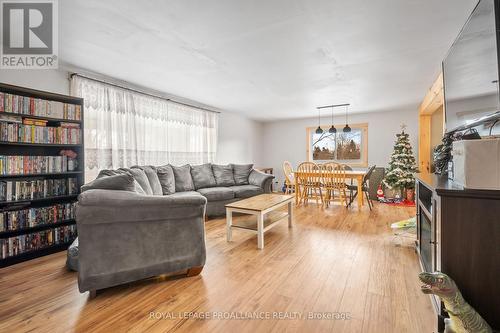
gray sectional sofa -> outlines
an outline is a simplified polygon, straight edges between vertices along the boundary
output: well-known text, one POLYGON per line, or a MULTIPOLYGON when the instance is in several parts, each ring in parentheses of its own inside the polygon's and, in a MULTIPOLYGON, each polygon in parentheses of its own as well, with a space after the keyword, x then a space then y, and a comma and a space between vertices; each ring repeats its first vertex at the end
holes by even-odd
POLYGON ((185 165, 179 167, 168 165, 158 167, 142 166, 101 171, 97 179, 83 186, 78 201, 76 212, 78 235, 78 248, 68 251, 68 266, 78 269, 78 282, 80 292, 93 291, 158 275, 188 270, 188 275, 194 275, 200 272, 205 263, 205 247, 204 220, 205 216, 219 216, 225 213, 224 204, 263 193, 270 192, 273 176, 254 170, 252 165, 219 165, 205 164, 196 166, 185 165))

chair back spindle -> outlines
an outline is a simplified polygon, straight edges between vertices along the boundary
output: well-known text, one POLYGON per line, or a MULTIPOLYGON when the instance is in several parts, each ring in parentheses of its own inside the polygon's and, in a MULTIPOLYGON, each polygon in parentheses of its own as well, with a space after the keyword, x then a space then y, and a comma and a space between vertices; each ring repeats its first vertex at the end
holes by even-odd
POLYGON ((288 186, 293 186, 295 183, 295 178, 293 172, 293 168, 290 162, 288 161, 284 161, 283 164, 283 170, 285 178, 285 184, 288 186))

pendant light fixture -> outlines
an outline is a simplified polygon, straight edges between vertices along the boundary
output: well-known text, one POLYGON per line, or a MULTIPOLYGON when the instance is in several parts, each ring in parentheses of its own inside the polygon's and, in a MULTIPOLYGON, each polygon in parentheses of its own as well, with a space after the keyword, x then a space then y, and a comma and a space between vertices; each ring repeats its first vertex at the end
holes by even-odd
POLYGON ((334 106, 332 106, 331 117, 331 125, 332 123, 330 130, 329 128, 329 132, 330 134, 334 134, 338 131, 337 130, 334 126, 333 118, 333 114, 334 106))
POLYGON ((320 126, 321 120, 320 116, 320 112, 321 112, 319 108, 318 109, 318 127, 315 132, 317 134, 323 134, 323 130, 320 126))
POLYGON ((344 128, 343 127, 343 132, 346 133, 352 132, 351 131, 351 129, 348 124, 348 108, 349 104, 344 105, 346 106, 346 124, 344 128))

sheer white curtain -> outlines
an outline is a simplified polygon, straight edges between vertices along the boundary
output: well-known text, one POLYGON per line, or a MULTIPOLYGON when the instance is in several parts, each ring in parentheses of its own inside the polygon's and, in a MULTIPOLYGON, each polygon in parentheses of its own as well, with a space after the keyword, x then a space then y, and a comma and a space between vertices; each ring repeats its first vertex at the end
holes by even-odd
POLYGON ((187 163, 198 164, 209 162, 213 162, 216 153, 217 133, 217 114, 146 95, 74 75, 72 79, 72 95, 84 98, 85 175, 87 181, 93 180, 100 170, 138 165, 163 165, 168 163, 179 165, 187 163))

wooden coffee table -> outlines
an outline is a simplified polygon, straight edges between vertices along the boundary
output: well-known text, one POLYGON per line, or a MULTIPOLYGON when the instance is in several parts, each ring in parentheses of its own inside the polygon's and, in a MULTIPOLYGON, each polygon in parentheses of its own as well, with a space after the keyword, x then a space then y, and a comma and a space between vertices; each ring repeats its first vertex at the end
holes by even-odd
POLYGON ((257 233, 258 243, 258 249, 264 249, 264 233, 288 216, 288 227, 292 226, 293 213, 292 206, 294 196, 270 193, 268 194, 263 194, 231 203, 226 205, 226 216, 227 224, 226 228, 227 234, 227 242, 231 241, 232 237, 232 229, 235 228, 252 232, 257 233), (257 216, 257 221, 248 219, 233 222, 232 213, 235 212, 257 216), (288 204, 288 212, 280 212, 276 210, 288 204))

